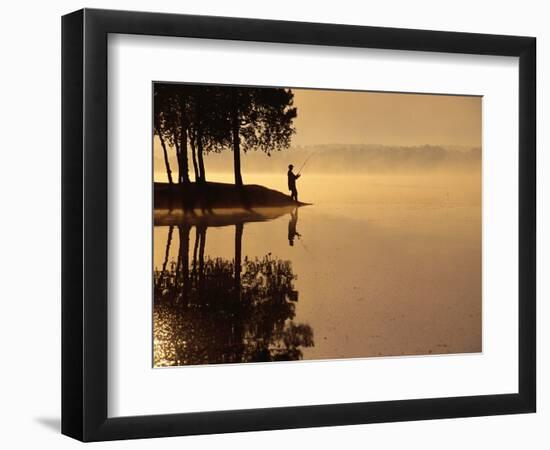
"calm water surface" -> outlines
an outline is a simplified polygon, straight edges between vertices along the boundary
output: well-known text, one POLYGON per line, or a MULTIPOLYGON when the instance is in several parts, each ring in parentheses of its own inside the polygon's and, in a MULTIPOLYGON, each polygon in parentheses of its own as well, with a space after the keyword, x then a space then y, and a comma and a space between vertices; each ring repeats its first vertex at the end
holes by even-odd
MULTIPOLYGON (((216 211, 224 216, 223 220, 183 220, 181 212, 156 211, 154 233, 155 296, 154 301, 154 365, 159 366, 311 359, 322 359, 481 352, 481 175, 476 172, 405 175, 346 176, 305 174, 299 181, 300 200, 314 204, 294 210, 290 208, 259 210, 250 218, 241 211, 216 211)), ((245 183, 263 185, 286 193, 286 175, 245 174, 245 183)), ((210 176, 210 181, 232 181, 229 173, 210 176)))

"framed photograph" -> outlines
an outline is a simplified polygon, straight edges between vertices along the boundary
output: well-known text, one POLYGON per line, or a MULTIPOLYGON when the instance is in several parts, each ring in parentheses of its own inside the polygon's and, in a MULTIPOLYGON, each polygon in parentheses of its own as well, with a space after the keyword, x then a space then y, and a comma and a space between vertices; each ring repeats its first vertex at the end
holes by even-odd
POLYGON ((92 441, 535 412, 536 398, 536 106, 536 39, 525 37, 86 9, 62 17, 62 207, 62 433, 83 441, 92 441))

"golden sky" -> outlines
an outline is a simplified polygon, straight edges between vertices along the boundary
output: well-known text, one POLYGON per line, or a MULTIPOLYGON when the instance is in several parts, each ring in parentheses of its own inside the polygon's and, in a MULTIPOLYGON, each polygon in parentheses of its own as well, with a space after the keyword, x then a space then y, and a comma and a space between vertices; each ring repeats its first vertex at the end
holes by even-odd
POLYGON ((293 139, 293 145, 340 144, 378 144, 404 146, 429 145, 453 145, 481 147, 482 105, 482 97, 417 94, 316 90, 310 89, 293 89, 298 116, 295 121, 296 133, 293 139))

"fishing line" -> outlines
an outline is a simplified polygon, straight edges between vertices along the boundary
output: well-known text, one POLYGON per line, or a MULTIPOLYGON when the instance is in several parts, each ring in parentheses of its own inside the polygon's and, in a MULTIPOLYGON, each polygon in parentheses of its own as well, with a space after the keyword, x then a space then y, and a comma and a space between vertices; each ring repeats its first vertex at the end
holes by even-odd
POLYGON ((313 254, 308 248, 302 240, 300 235, 300 238, 299 236, 298 240, 306 252, 311 258, 315 260, 316 259, 313 254))

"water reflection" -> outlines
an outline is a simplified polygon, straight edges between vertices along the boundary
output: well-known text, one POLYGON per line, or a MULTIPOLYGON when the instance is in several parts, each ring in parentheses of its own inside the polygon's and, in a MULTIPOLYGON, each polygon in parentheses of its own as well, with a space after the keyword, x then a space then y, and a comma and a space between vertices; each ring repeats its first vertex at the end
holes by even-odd
POLYGON ((196 209, 192 210, 159 208, 154 210, 154 225, 159 226, 187 224, 194 226, 218 227, 253 222, 261 222, 270 221, 279 217, 297 210, 296 206, 282 206, 280 207, 240 208, 214 208, 210 210, 196 209))
POLYGON ((294 210, 290 212, 290 218, 288 226, 288 237, 289 245, 292 246, 294 245, 294 240, 296 237, 299 238, 301 237, 301 234, 299 234, 296 227, 297 227, 298 217, 298 208, 295 208, 294 210))
MULTIPOLYGON (((303 198, 313 199, 315 207, 239 210, 213 210, 212 214, 155 209, 154 247, 155 287, 154 319, 155 365, 195 364, 268 359, 260 350, 261 346, 269 349, 271 360, 296 357, 306 360, 319 360, 409 355, 447 354, 481 352, 482 346, 480 174, 456 175, 445 173, 438 177, 410 177, 392 176, 343 178, 309 177, 303 198), (251 293, 254 289, 245 273, 252 272, 255 259, 268 268, 290 261, 287 275, 293 278, 284 300, 276 300, 265 285, 261 296, 251 293), (291 356, 293 336, 291 325, 308 324, 314 332, 315 346, 295 345, 301 356, 291 356), (284 317, 288 308, 294 309, 284 320, 265 316, 270 306, 284 317), (289 351, 282 336, 285 327, 289 351), (340 196, 336 196, 333 186, 339 186, 340 196), (248 303, 243 300, 253 295, 254 301, 248 303), (241 286, 241 304, 237 302, 241 286)), ((265 174, 252 182, 265 183, 265 174)))
MULTIPOLYGON (((180 216, 180 224, 170 221, 163 263, 154 273, 154 366, 166 366, 298 360, 303 358, 302 349, 314 345, 312 328, 308 325, 294 322, 296 304, 300 296, 294 285, 296 277, 290 261, 279 259, 270 253, 253 259, 242 255, 244 224, 241 215, 234 215, 234 257, 230 259, 204 255, 209 225, 208 216, 187 218, 180 216), (169 260, 176 234, 179 242, 175 259, 169 260)), ((296 231, 297 211, 291 211, 291 218, 294 236, 300 236, 296 231)), ((219 216, 209 223, 219 225, 219 216)), ((226 225, 229 219, 226 214, 222 219, 226 225)), ((158 221, 164 223, 166 216, 158 221)))

